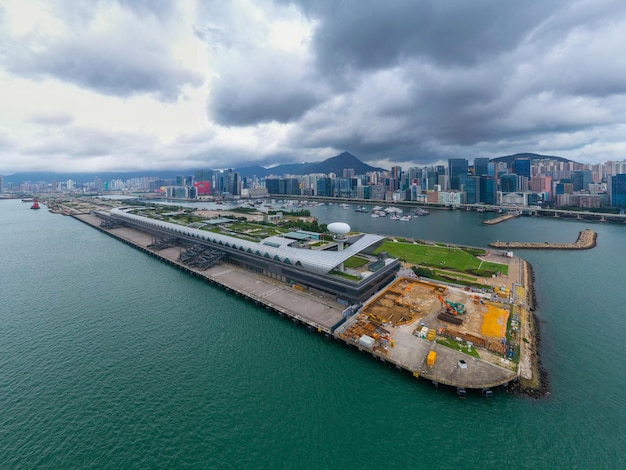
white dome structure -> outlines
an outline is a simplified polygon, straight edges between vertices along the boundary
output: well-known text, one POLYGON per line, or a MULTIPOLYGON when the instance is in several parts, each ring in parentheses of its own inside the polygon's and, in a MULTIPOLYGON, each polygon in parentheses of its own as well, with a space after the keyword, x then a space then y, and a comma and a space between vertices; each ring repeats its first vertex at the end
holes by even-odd
POLYGON ((342 222, 336 222, 329 224, 327 227, 329 231, 335 234, 340 235, 346 235, 351 230, 350 226, 346 223, 342 222))

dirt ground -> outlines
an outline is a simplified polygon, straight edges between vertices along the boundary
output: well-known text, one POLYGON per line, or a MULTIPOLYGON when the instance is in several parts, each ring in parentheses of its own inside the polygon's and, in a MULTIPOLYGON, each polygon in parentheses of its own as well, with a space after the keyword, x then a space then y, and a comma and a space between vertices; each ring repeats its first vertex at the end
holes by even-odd
POLYGON ((453 337, 459 336, 476 344, 492 345, 497 348, 505 334, 510 310, 508 305, 490 301, 490 295, 464 290, 460 288, 444 287, 436 283, 408 278, 399 278, 363 308, 358 328, 354 331, 346 331, 347 335, 356 338, 363 332, 363 325, 370 322, 389 331, 391 340, 395 329, 403 325, 409 325, 417 330, 421 329, 422 325, 453 337), (463 304, 466 313, 458 317, 463 319, 462 325, 455 325, 437 318, 440 313, 444 311, 442 300, 463 304))

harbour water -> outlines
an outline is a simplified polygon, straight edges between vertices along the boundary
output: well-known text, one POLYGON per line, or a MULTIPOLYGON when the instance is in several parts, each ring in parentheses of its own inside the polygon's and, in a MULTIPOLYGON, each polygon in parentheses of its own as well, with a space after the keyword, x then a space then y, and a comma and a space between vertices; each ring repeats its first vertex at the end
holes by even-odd
POLYGON ((580 252, 536 251, 518 252, 534 266, 542 339, 541 354, 551 382, 551 396, 538 400, 497 392, 491 401, 473 395, 462 401, 450 390, 415 379, 340 344, 335 343, 160 262, 69 217, 31 210, 22 201, 0 201, 0 451, 1 468, 368 468, 625 468, 626 373, 623 366, 626 226, 522 217, 489 227, 480 222, 494 215, 441 210, 407 222, 378 219, 333 205, 310 209, 324 223, 344 220, 357 230, 478 246, 497 240, 534 241, 574 241, 579 231, 589 227, 598 232, 598 247, 580 252))

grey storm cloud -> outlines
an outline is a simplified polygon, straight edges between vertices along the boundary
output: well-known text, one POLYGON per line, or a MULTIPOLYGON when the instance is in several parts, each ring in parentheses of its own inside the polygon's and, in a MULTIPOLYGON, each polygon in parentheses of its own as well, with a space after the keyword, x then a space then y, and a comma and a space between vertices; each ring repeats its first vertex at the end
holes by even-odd
POLYGON ((352 149, 368 159, 387 154, 398 160, 432 159, 433 154, 467 148, 474 152, 493 141, 501 142, 502 148, 522 143, 536 147, 538 142, 564 133, 593 132, 594 128, 623 118, 623 110, 608 99, 626 93, 626 60, 607 45, 624 43, 623 18, 625 5, 609 0, 597 2, 544 1, 538 2, 488 1, 464 2, 452 1, 420 2, 399 0, 390 2, 332 1, 299 2, 307 15, 318 22, 313 41, 317 72, 342 97, 309 109, 290 136, 291 143, 303 142, 311 148, 327 146, 352 149), (398 86, 403 91, 401 100, 387 100, 398 86), (388 83, 378 83, 371 78, 382 74, 388 83))
POLYGON ((109 95, 122 96, 129 96, 142 93, 152 93, 164 100, 175 100, 180 93, 184 84, 200 84, 202 79, 193 73, 170 61, 160 48, 133 41, 122 41, 104 36, 89 36, 80 41, 73 39, 64 39, 50 44, 42 50, 13 50, 8 60, 9 67, 13 72, 25 76, 49 76, 109 95))
POLYGON ((44 37, 33 31, 21 37, 18 42, 0 32, 0 39, 11 46, 0 52, 0 57, 5 68, 14 74, 35 79, 50 77, 104 94, 124 97, 147 93, 155 95, 159 99, 172 102, 178 98, 184 85, 200 85, 203 79, 177 62, 168 48, 167 39, 159 37, 159 25, 163 26, 173 8, 172 2, 164 0, 154 1, 123 0, 115 1, 73 2, 61 1, 50 3, 49 9, 68 26, 68 32, 62 35, 44 37), (133 27, 138 24, 128 20, 115 30, 103 30, 97 27, 98 6, 118 4, 132 15, 137 22, 152 17, 157 18, 140 31, 133 27))
POLYGON ((321 25, 314 37, 318 60, 322 68, 334 72, 345 68, 372 69, 391 66, 410 58, 417 58, 440 65, 468 65, 508 50, 513 47, 547 16, 554 13, 563 5, 569 3, 564 0, 550 0, 530 2, 479 0, 464 2, 453 0, 424 1, 398 0, 387 2, 364 2, 357 0, 303 2, 302 6, 309 15, 320 20, 321 25))
POLYGON ((296 120, 312 107, 321 101, 321 92, 312 81, 298 79, 290 68, 285 66, 278 60, 270 59, 262 66, 256 69, 254 75, 248 75, 245 70, 225 72, 219 79, 215 81, 212 92, 213 96, 209 103, 209 111, 214 119, 222 125, 248 125, 271 121, 275 121, 283 123, 296 120))
POLYGON ((626 56, 620 52, 626 40, 626 3, 622 0, 470 0, 259 0, 179 2, 172 0, 47 0, 45 9, 61 26, 56 30, 22 29, 15 33, 3 17, 10 10, 0 5, 0 72, 13 79, 60 90, 68 83, 69 96, 85 96, 84 106, 64 106, 60 100, 40 108, 31 100, 18 120, 28 128, 22 144, 17 131, 10 142, 27 155, 67 156, 71 159, 116 159, 126 165, 129 158, 146 166, 196 164, 239 166, 321 159, 346 150, 364 160, 429 164, 452 157, 494 156, 527 151, 578 158, 593 150, 589 159, 622 155, 626 111, 626 56), (105 103, 101 125, 90 103, 105 103), (142 99, 105 101, 99 96, 132 97, 140 95, 142 99), (96 93, 75 95, 75 88, 87 89, 96 93), (115 116, 130 111, 114 127, 115 116))

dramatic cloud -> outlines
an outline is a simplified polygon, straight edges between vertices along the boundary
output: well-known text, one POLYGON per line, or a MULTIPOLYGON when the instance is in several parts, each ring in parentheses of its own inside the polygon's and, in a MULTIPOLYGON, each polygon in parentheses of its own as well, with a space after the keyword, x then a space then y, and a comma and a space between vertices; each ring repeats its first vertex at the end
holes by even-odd
POLYGON ((229 1, 169 0, 2 0, 0 8, 0 114, 0 175, 26 169, 64 171, 217 168, 325 159, 346 149, 371 164, 414 166, 434 164, 451 157, 491 157, 525 151, 559 155, 587 163, 626 157, 626 57, 620 52, 626 40, 626 3, 620 0, 473 1, 355 0, 235 0, 229 1))
POLYGON ((161 99, 176 100, 185 84, 199 85, 201 78, 183 67, 169 49, 168 38, 161 35, 161 30, 167 28, 164 24, 153 17, 143 17, 143 8, 137 7, 139 17, 131 10, 117 8, 101 9, 101 14, 96 18, 80 18, 62 25, 57 32, 47 34, 35 28, 21 36, 19 41, 14 41, 14 46, 5 50, 4 59, 9 72, 35 80, 50 77, 109 95, 127 96, 144 93, 154 93, 161 99))

